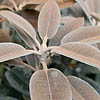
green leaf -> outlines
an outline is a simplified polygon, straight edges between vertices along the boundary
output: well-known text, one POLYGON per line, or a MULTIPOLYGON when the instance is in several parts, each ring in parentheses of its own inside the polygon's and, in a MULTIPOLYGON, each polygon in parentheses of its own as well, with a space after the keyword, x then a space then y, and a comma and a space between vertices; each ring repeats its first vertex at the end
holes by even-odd
POLYGON ((32 74, 32 71, 30 69, 26 68, 24 68, 14 67, 14 68, 6 72, 5 75, 10 85, 17 90, 26 95, 29 95, 29 80, 32 74))
POLYGON ((11 97, 6 96, 4 97, 0 97, 0 100, 19 100, 11 97))

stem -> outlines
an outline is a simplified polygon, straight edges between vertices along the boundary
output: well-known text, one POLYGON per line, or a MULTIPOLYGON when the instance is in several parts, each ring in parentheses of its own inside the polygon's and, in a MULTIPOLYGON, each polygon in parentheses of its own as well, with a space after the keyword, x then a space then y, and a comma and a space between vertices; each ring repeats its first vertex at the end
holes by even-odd
POLYGON ((41 55, 41 53, 37 51, 33 50, 33 54, 40 55, 41 55))
POLYGON ((59 48, 58 46, 51 46, 49 47, 44 49, 44 52, 48 52, 49 51, 52 49, 59 48))
POLYGON ((16 4, 14 0, 9 0, 13 5, 14 6, 16 11, 20 10, 19 9, 16 4))
POLYGON ((33 67, 23 62, 24 65, 29 68, 33 70, 34 71, 35 71, 37 70, 33 67))
POLYGON ((41 61, 41 63, 45 72, 47 72, 48 68, 47 69, 47 65, 45 61, 41 61))
POLYGON ((35 41, 39 49, 40 49, 40 44, 36 38, 35 41))

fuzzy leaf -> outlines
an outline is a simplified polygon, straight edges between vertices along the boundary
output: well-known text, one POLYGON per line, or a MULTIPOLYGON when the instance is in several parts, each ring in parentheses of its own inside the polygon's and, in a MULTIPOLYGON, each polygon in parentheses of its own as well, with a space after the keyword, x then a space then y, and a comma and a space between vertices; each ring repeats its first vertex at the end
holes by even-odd
POLYGON ((100 96, 93 87, 92 87, 86 82, 78 78, 73 76, 69 76, 68 78, 72 86, 83 96, 85 100, 100 100, 100 96))
POLYGON ((100 26, 86 26, 88 27, 84 27, 76 30, 72 32, 71 32, 65 36, 64 37, 61 41, 61 45, 62 44, 70 42, 75 42, 79 41, 91 44, 99 43, 100 41, 100 26))
POLYGON ((90 0, 86 0, 85 3, 86 6, 88 6, 88 8, 91 12, 98 13, 100 9, 100 5, 98 4, 100 4, 100 0, 96 0, 95 2, 95 0, 91 0, 91 3, 90 0))
POLYGON ((64 23, 68 23, 75 20, 76 18, 69 16, 65 16, 67 17, 62 17, 61 19, 61 23, 66 24, 64 23))
POLYGON ((29 95, 29 81, 32 74, 32 70, 28 69, 29 68, 25 68, 13 67, 15 68, 10 69, 12 70, 6 71, 5 75, 10 85, 15 89, 26 95, 29 95))
POLYGON ((100 69, 100 60, 99 62, 100 58, 100 53, 99 49, 95 48, 95 47, 84 43, 78 42, 69 42, 71 43, 67 43, 60 46, 60 49, 59 47, 51 50, 53 51, 51 52, 54 52, 58 54, 72 58, 79 61, 93 66, 99 69, 100 69))
POLYGON ((80 94, 73 86, 72 88, 72 92, 73 100, 85 100, 80 94))
POLYGON ((27 33, 25 34, 28 34, 33 40, 37 41, 36 38, 36 33, 32 25, 28 22, 26 21, 28 20, 26 20, 20 16, 10 11, 0 11, 0 16, 1 16, 7 19, 10 23, 14 25, 14 24, 19 27, 27 33))
POLYGON ((27 44, 28 47, 33 48, 34 48, 36 44, 35 44, 34 40, 32 40, 30 36, 27 34, 26 33, 26 32, 19 27, 13 24, 14 28, 23 41, 27 44))
POLYGON ((31 54, 33 55, 30 55, 26 56, 26 61, 27 59, 28 64, 34 67, 38 66, 39 62, 39 59, 37 55, 31 54))
POLYGON ((38 21, 38 30, 42 39, 44 39, 44 37, 48 37, 46 38, 51 39, 53 36, 54 38, 54 36, 56 33, 60 24, 61 17, 59 8, 57 4, 54 0, 48 0, 45 4, 41 10, 38 21))
POLYGON ((33 50, 27 50, 23 47, 20 45, 13 43, 0 43, 0 62, 6 61, 17 58, 23 56, 28 55, 33 53, 33 50))
POLYGON ((62 38, 70 32, 79 28, 80 26, 81 28, 84 24, 84 19, 82 18, 76 18, 74 19, 73 17, 73 20, 68 20, 67 22, 67 18, 68 19, 70 18, 66 17, 66 20, 65 24, 59 28, 59 29, 57 33, 50 41, 49 45, 59 45, 60 43, 62 38))
POLYGON ((35 72, 32 76, 30 82, 30 90, 31 100, 72 100, 71 87, 68 80, 67 79, 61 72, 56 69, 48 69, 46 74, 45 70, 44 72, 43 70, 35 72))

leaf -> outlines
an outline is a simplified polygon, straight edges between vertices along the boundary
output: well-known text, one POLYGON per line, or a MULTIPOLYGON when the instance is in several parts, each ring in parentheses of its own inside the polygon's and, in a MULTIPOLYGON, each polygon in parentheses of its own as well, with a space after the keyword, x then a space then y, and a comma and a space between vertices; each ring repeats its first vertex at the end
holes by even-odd
POLYGON ((62 17, 61 19, 61 23, 66 24, 64 23, 68 23, 75 20, 76 18, 69 16, 65 16, 67 17, 62 17))
POLYGON ((29 94, 29 81, 32 74, 32 71, 30 69, 26 68, 24 68, 14 67, 14 68, 8 71, 6 71, 5 75, 10 85, 15 89, 28 96, 29 94))
POLYGON ((68 78, 69 80, 71 85, 83 96, 85 100, 100 100, 100 96, 93 87, 92 87, 86 82, 78 78, 73 76, 69 76, 68 78))
POLYGON ((5 63, 18 67, 24 67, 26 66, 22 63, 24 63, 21 58, 17 58, 17 59, 10 60, 5 62, 5 63))
POLYGON ((46 72, 42 70, 38 71, 35 72, 32 76, 30 82, 30 92, 31 100, 72 100, 71 87, 68 80, 67 79, 59 70, 55 69, 48 69, 47 71, 47 75, 46 72))
POLYGON ((70 42, 78 42, 78 41, 87 43, 92 44, 99 43, 100 41, 100 26, 86 26, 88 27, 83 27, 72 32, 71 32, 65 36, 64 37, 61 41, 61 45, 62 44, 70 42))
POLYGON ((46 0, 24 0, 24 1, 20 3, 19 7, 21 10, 27 8, 27 7, 36 6, 42 3, 46 2, 46 0))
POLYGON ((26 56, 26 61, 27 59, 28 64, 34 67, 37 67, 35 66, 39 65, 39 59, 37 55, 32 55, 34 54, 26 56))
POLYGON ((49 45, 60 45, 61 39, 70 32, 75 30, 83 26, 84 24, 84 19, 82 18, 76 18, 72 20, 67 21, 68 18, 69 20, 69 17, 66 17, 66 21, 64 25, 60 27, 57 33, 50 41, 49 45))
POLYGON ((100 14, 96 13, 91 13, 91 16, 98 21, 100 21, 100 14))
POLYGON ((36 33, 34 29, 30 23, 28 22, 26 21, 28 20, 26 20, 20 16, 10 11, 0 11, 0 16, 1 16, 7 19, 10 23, 14 25, 14 24, 19 27, 27 33, 25 34, 27 34, 37 43, 38 43, 39 46, 38 40, 37 42, 36 38, 36 33))
POLYGON ((75 16, 73 17, 78 17, 83 16, 83 11, 79 4, 77 3, 76 3, 70 7, 69 10, 71 10, 71 15, 75 16))
POLYGON ((96 0, 95 2, 95 0, 91 0, 91 2, 88 1, 90 0, 86 0, 85 3, 89 8, 90 11, 96 13, 98 13, 100 9, 99 3, 100 5, 100 0, 96 0))
POLYGON ((4 5, 0 5, 0 10, 6 10, 15 11, 13 9, 8 6, 4 5))
POLYGON ((80 94, 73 86, 72 88, 72 92, 73 100, 85 100, 80 94))
POLYGON ((81 7, 87 16, 89 20, 91 23, 92 24, 90 13, 90 10, 86 3, 82 0, 76 0, 76 1, 81 7))
POLYGON ((0 43, 0 62, 8 61, 9 60, 17 58, 23 56, 28 55, 33 53, 33 50, 27 50, 23 47, 20 45, 13 43, 0 43))
POLYGON ((34 41, 35 40, 32 40, 30 36, 27 34, 26 33, 26 32, 19 27, 13 24, 15 30, 21 38, 27 45, 27 46, 31 48, 35 48, 36 44, 34 41))
POLYGON ((0 100, 19 100, 17 99, 12 97, 6 96, 2 96, 4 97, 0 97, 0 100))
POLYGON ((84 63, 95 67, 99 69, 100 69, 100 60, 99 62, 100 58, 100 53, 99 49, 98 49, 93 46, 89 45, 85 43, 79 42, 69 42, 71 43, 67 43, 60 46, 60 47, 61 48, 57 47, 51 50, 53 51, 50 52, 54 53, 54 52, 61 55, 66 56, 70 58, 72 58, 79 61, 84 63))
POLYGON ((38 21, 38 30, 41 37, 43 40, 46 36, 49 40, 50 38, 51 40, 52 36, 53 38, 56 33, 60 24, 61 15, 60 12, 59 8, 57 4, 54 0, 48 0, 45 4, 41 10, 38 21))

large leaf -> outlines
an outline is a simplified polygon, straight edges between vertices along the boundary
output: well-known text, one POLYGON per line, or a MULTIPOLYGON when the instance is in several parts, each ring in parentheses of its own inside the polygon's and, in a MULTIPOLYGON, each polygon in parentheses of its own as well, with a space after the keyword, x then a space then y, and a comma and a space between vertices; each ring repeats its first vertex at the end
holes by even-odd
POLYGON ((59 54, 65 56, 72 58, 79 61, 93 66, 99 69, 100 69, 100 60, 99 62, 100 58, 100 53, 99 49, 95 48, 95 47, 84 43, 78 42, 69 42, 71 43, 67 43, 60 46, 60 48, 58 47, 57 46, 54 50, 53 48, 51 52, 54 52, 59 54))
POLYGON ((37 43, 38 43, 39 46, 38 40, 37 42, 36 37, 36 33, 32 25, 23 18, 20 16, 10 11, 0 11, 0 16, 1 16, 7 19, 10 23, 14 25, 14 24, 24 30, 26 33, 27 34, 37 43))
POLYGON ((49 45, 59 45, 61 41, 62 38, 70 32, 76 29, 78 29, 78 28, 83 26, 84 24, 84 19, 82 18, 75 18, 69 17, 71 18, 67 17, 63 19, 62 22, 64 21, 64 25, 60 27, 57 33, 50 41, 49 45), (69 19, 70 19, 70 20, 69 21, 69 19))
POLYGON ((61 17, 59 8, 57 4, 54 0, 48 0, 45 4, 41 10, 38 21, 38 30, 42 39, 46 38, 45 37, 49 39, 51 39, 53 36, 54 38, 54 36, 56 33, 60 24, 61 17))
POLYGON ((79 41, 84 42, 91 44, 99 43, 100 41, 100 26, 86 26, 88 27, 83 27, 72 32, 71 32, 65 36, 64 37, 61 41, 61 44, 69 42, 75 42, 79 41))
POLYGON ((21 38, 27 45, 27 46, 31 48, 35 48, 35 44, 36 45, 34 41, 34 39, 33 41, 27 33, 26 35, 26 32, 19 27, 13 24, 15 30, 21 38))
POLYGON ((69 80, 71 85, 83 96, 85 100, 100 100, 100 96, 93 87, 92 87, 86 82, 78 78, 73 76, 69 76, 68 78, 69 80))
POLYGON ((27 50, 23 47, 20 45, 13 43, 0 43, 0 62, 6 61, 17 58, 23 56, 28 55, 33 53, 33 50, 27 50))
POLYGON ((48 69, 46 74, 45 70, 44 72, 43 70, 35 72, 32 76, 30 82, 30 90, 31 100, 72 100, 71 87, 68 80, 67 79, 61 72, 56 69, 48 69))
POLYGON ((32 71, 30 69, 26 68, 24 68, 14 67, 14 68, 8 71, 6 71, 5 75, 10 85, 17 90, 26 95, 29 95, 29 81, 32 74, 32 71))

